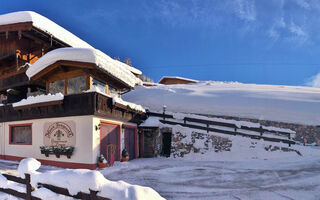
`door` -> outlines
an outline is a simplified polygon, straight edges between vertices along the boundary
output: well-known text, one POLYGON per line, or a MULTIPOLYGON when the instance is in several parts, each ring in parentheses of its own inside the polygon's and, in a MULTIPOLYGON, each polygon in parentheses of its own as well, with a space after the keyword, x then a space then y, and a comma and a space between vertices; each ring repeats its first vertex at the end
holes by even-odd
POLYGON ((130 160, 135 158, 136 156, 136 143, 135 139, 136 129, 134 128, 126 128, 124 129, 125 139, 125 148, 129 154, 129 158, 130 160))
POLYGON ((173 134, 169 133, 163 133, 162 138, 163 139, 162 144, 163 144, 162 149, 162 155, 168 157, 170 157, 171 149, 171 135, 173 134))
POLYGON ((120 129, 119 125, 109 124, 101 124, 100 135, 100 153, 103 154, 106 159, 107 159, 108 163, 112 165, 112 160, 116 161, 120 161, 120 156, 119 152, 120 148, 119 146, 120 142, 120 129))

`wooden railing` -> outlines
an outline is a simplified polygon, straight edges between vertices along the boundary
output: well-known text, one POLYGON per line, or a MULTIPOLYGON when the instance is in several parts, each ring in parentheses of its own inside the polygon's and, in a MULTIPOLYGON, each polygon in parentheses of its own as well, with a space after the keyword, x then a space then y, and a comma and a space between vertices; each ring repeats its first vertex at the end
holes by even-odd
POLYGON ((18 107, 14 107, 10 104, 0 106, 0 122, 17 121, 22 120, 26 120, 47 118, 62 117, 73 116, 94 115, 116 120, 136 122, 140 119, 141 114, 128 109, 123 109, 113 106, 112 98, 103 95, 95 92, 85 93, 66 95, 62 102, 46 103, 35 104, 26 106, 18 107))
MULTIPOLYGON (((11 195, 17 197, 28 200, 41 200, 41 198, 33 196, 32 195, 32 191, 34 191, 34 187, 33 189, 30 182, 31 182, 30 174, 25 174, 25 178, 24 179, 22 178, 7 174, 1 174, 4 176, 10 181, 25 185, 26 189, 26 193, 23 193, 10 188, 0 188, 0 192, 3 192, 11 195)), ((90 193, 87 193, 79 192, 75 195, 71 195, 68 190, 69 189, 58 187, 53 185, 42 183, 38 183, 38 188, 44 188, 48 189, 57 194, 58 194, 70 197, 77 199, 90 200, 111 200, 111 199, 103 197, 98 196, 97 193, 100 191, 96 191, 90 190, 90 193)))
POLYGON ((213 132, 230 135, 248 137, 252 139, 262 139, 266 141, 275 142, 280 142, 288 144, 290 146, 297 143, 295 141, 291 140, 291 136, 290 132, 271 130, 267 129, 262 126, 258 127, 251 127, 244 125, 238 126, 233 123, 217 121, 213 119, 211 120, 200 119, 196 118, 184 117, 183 122, 179 122, 175 121, 173 115, 171 115, 160 113, 148 112, 147 115, 152 116, 160 117, 161 119, 159 121, 164 124, 177 125, 181 125, 181 126, 195 129, 202 130, 209 132, 213 132), (245 130, 257 133, 258 134, 254 134, 244 133, 238 130, 245 130), (230 130, 224 130, 217 127, 211 127, 216 126, 230 128, 230 130), (280 136, 284 138, 275 137, 280 136), (191 124, 196 123, 198 124, 191 124))

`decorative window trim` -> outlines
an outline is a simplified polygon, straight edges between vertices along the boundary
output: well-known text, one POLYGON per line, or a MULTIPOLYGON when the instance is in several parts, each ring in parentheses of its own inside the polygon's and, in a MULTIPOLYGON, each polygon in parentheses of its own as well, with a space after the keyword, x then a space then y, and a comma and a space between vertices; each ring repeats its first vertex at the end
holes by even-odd
POLYGON ((32 145, 32 123, 27 123, 25 124, 15 124, 9 125, 9 144, 12 145, 32 145), (11 138, 12 128, 15 127, 20 127, 23 126, 30 126, 30 130, 31 130, 30 136, 31 138, 30 143, 17 143, 11 142, 11 138))

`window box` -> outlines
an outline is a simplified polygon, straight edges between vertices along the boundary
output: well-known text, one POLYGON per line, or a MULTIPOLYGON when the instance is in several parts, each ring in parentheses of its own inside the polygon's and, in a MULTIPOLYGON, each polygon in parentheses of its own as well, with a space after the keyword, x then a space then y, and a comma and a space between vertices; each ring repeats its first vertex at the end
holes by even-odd
POLYGON ((49 157, 49 155, 56 155, 57 158, 60 158, 60 155, 65 155, 70 159, 74 151, 74 147, 70 146, 41 146, 40 148, 41 154, 45 154, 46 157, 49 157))

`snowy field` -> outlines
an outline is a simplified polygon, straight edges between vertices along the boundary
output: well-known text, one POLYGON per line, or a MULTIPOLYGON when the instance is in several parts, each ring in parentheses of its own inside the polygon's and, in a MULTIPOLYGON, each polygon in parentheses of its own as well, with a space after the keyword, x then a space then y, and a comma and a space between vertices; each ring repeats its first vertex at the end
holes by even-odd
POLYGON ((199 114, 223 115, 237 117, 243 117, 257 119, 311 125, 320 125, 320 93, 320 88, 303 87, 295 86, 268 85, 248 84, 244 84, 236 82, 221 82, 207 81, 194 84, 180 85, 160 85, 152 87, 136 87, 134 90, 122 96, 124 100, 138 104, 150 109, 152 111, 157 111, 162 112, 165 104, 167 108, 167 112, 177 112, 199 114))
MULTIPOLYGON (((158 158, 142 159, 138 159, 125 163, 118 163, 113 167, 102 170, 101 171, 108 180, 122 180, 132 184, 136 184, 150 187, 154 189, 167 199, 204 199, 233 199, 237 200, 254 199, 260 200, 261 199, 285 200, 289 199, 299 200, 297 199, 314 200, 319 199, 320 193, 320 156, 311 156, 291 156, 268 160, 258 159, 246 159, 235 161, 203 161, 191 159, 158 158)), ((0 160, 0 167, 3 169, 15 170, 19 164, 15 162, 9 162, 0 160)), ((58 168, 42 166, 39 171, 45 171, 57 169, 58 168)), ((319 150, 308 146, 312 152, 319 152, 319 150)), ((4 196, 9 196, 5 195, 0 199, 5 199, 4 196)))

